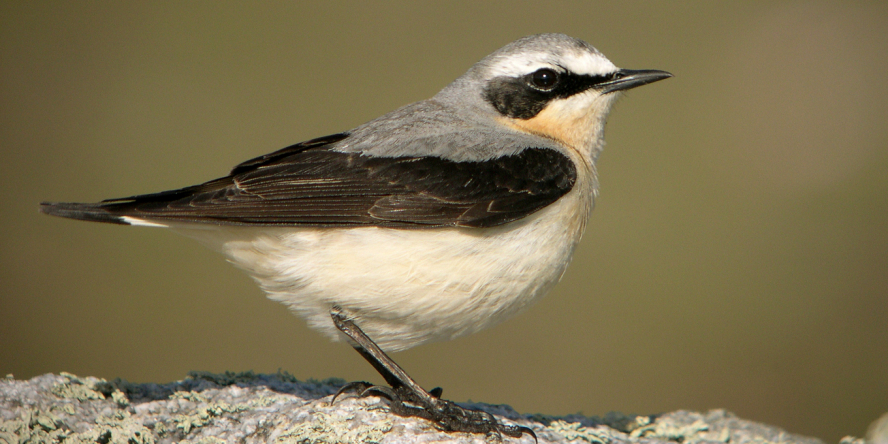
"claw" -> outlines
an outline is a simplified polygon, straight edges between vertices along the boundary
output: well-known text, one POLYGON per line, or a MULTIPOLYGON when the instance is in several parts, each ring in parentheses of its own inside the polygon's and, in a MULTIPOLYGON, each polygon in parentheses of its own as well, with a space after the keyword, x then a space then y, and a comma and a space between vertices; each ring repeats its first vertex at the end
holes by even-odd
POLYGON ((335 326, 354 341, 352 345, 380 374, 391 387, 373 385, 367 382, 356 382, 344 385, 331 400, 331 405, 340 394, 351 391, 358 391, 360 396, 377 395, 390 399, 390 413, 404 417, 415 417, 425 419, 433 423, 437 429, 449 432, 457 432, 493 434, 500 438, 504 435, 516 438, 522 437, 525 433, 531 435, 537 443, 537 435, 528 427, 501 424, 491 413, 464 408, 441 398, 443 390, 439 387, 427 392, 420 386, 356 325, 352 315, 338 305, 333 305, 330 314, 335 326))
POLYGON ((342 386, 333 397, 330 402, 331 406, 339 396, 344 393, 351 392, 358 392, 362 393, 372 386, 374 386, 368 382, 364 381, 357 381, 349 383, 342 386))
POLYGON ((500 438, 504 435, 515 438, 520 438, 525 433, 530 435, 538 442, 535 432, 528 427, 502 424, 491 414, 487 412, 464 408, 450 401, 438 399, 433 409, 423 411, 425 415, 411 415, 423 417, 432 421, 439 430, 454 432, 483 433, 493 434, 500 438))
POLYGON ((536 434, 531 428, 523 426, 503 425, 501 432, 502 433, 508 436, 516 438, 520 438, 525 433, 530 435, 534 440, 535 444, 538 444, 538 439, 536 434))
POLYGON ((376 394, 386 398, 392 401, 396 401, 400 402, 400 399, 396 393, 391 389, 387 387, 381 386, 370 386, 364 390, 360 393, 360 397, 365 397, 372 394, 376 394))

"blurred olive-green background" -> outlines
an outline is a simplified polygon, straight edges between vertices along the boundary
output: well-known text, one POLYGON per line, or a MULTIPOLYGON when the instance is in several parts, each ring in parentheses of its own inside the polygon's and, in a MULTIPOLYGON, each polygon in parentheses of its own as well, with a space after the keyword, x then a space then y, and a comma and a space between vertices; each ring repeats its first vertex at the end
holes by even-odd
POLYGON ((562 283, 545 300, 511 321, 476 335, 395 354, 395 358, 425 387, 443 386, 446 398, 510 404, 522 412, 602 414, 611 410, 639 413, 718 408, 833 442, 846 434, 860 435, 888 407, 888 7, 885 2, 525 2, 368 3, 70 2, 3 2, 0 8, 0 62, 2 214, 0 220, 0 372, 21 378, 62 371, 142 382, 179 380, 190 370, 288 370, 298 378, 380 379, 348 345, 328 342, 262 294, 247 276, 195 242, 161 230, 74 222, 37 214, 41 200, 92 201, 185 186, 222 176, 236 163, 299 141, 345 130, 400 106, 433 95, 480 58, 518 37, 539 32, 563 32, 591 42, 620 67, 671 70, 675 78, 628 92, 610 116, 606 149, 599 162, 602 190, 588 230, 562 283))

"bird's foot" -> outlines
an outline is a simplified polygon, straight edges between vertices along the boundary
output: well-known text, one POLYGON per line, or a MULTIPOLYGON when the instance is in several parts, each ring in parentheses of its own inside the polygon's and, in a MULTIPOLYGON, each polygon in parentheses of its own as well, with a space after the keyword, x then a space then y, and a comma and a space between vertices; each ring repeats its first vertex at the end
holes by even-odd
POLYGON ((450 432, 482 433, 499 437, 503 435, 518 438, 526 433, 532 436, 537 443, 537 436, 529 427, 501 425, 494 416, 486 412, 461 407, 453 402, 441 399, 442 389, 436 388, 428 392, 418 384, 371 339, 362 330, 353 320, 353 316, 339 306, 332 306, 331 317, 337 329, 353 340, 352 345, 380 374, 390 386, 376 386, 366 382, 353 382, 342 387, 333 398, 332 402, 341 394, 347 392, 355 392, 362 396, 376 395, 390 399, 391 412, 402 417, 416 417, 429 420, 440 430, 450 432))
POLYGON ((533 430, 528 427, 502 424, 491 414, 483 411, 464 408, 451 401, 441 399, 442 390, 438 388, 429 391, 434 397, 429 406, 422 398, 403 386, 394 389, 386 386, 378 386, 362 381, 345 384, 334 396, 331 403, 340 395, 344 393, 357 393, 359 397, 374 396, 380 396, 386 398, 390 401, 390 410, 393 414, 404 417, 415 417, 429 420, 440 430, 448 432, 462 432, 480 434, 492 434, 498 436, 506 435, 510 437, 519 438, 525 434, 531 435, 536 443, 537 438, 533 430))

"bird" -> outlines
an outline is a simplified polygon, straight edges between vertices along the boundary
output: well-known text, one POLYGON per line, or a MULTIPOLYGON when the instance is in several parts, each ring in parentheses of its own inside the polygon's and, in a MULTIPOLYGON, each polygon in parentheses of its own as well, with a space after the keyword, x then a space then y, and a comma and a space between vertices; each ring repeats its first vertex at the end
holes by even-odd
POLYGON ((41 213, 79 220, 171 229, 218 251, 253 278, 269 298, 284 303, 312 327, 334 340, 345 339, 382 375, 389 387, 360 382, 346 385, 343 390, 388 397, 393 414, 426 418, 444 431, 504 434, 515 437, 534 432, 526 427, 500 424, 490 415, 441 399, 441 389, 426 391, 387 355, 433 341, 449 340, 488 328, 528 308, 560 281, 583 234, 599 189, 595 163, 604 145, 604 127, 609 111, 623 91, 673 76, 666 71, 620 69, 589 43, 563 34, 549 33, 522 37, 489 54, 431 98, 412 103, 345 132, 301 142, 236 165, 227 176, 185 188, 88 203, 42 202, 41 213))

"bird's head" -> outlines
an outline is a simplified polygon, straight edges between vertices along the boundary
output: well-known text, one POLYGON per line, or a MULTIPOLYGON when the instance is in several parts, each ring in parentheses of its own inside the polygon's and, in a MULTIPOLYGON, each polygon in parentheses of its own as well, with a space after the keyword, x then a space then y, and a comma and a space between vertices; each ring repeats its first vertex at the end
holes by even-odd
POLYGON ((514 129, 554 140, 586 157, 597 155, 606 117, 619 92, 670 77, 669 73, 656 70, 628 70, 618 68, 596 49, 587 43, 563 34, 540 34, 523 38, 509 44, 481 60, 466 73, 440 94, 452 101, 460 96, 485 109, 496 119, 514 129))

